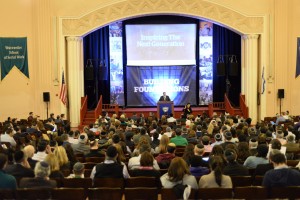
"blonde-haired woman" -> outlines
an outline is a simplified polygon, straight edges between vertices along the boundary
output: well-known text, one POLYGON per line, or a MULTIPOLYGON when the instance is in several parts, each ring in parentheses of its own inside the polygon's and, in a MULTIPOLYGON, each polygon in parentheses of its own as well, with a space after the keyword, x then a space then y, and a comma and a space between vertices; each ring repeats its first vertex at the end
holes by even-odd
POLYGON ((170 141, 169 137, 166 135, 162 135, 161 137, 159 147, 158 145, 155 149, 155 153, 158 154, 162 154, 167 152, 167 147, 170 141))
POLYGON ((198 185, 195 177, 190 174, 189 168, 186 162, 180 157, 175 157, 171 162, 171 163, 168 169, 168 172, 162 176, 161 177, 160 179, 163 187, 166 188, 172 188, 176 185, 179 184, 188 185, 192 188, 194 189, 198 189, 198 185))
POLYGON ((62 172, 60 170, 59 163, 57 158, 53 153, 49 153, 51 154, 48 154, 44 160, 50 167, 51 172, 49 177, 52 178, 64 178, 64 176, 62 172))
POLYGON ((53 152, 56 157, 57 157, 60 169, 61 170, 65 170, 70 169, 70 164, 65 148, 62 146, 57 146, 54 151, 55 152, 53 152))

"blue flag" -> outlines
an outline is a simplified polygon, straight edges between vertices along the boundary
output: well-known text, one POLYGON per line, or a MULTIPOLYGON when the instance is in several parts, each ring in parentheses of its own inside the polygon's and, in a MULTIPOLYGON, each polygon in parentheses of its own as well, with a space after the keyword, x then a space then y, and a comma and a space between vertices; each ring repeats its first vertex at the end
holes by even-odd
POLYGON ((296 70, 296 77, 295 75, 296 79, 300 74, 300 38, 297 38, 297 55, 296 70))

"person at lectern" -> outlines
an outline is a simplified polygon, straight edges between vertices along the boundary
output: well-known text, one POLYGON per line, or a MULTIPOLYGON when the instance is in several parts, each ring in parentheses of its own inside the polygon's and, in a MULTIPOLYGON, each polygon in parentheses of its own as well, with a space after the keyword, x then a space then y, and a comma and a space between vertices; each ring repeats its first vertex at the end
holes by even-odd
POLYGON ((190 115, 192 113, 192 109, 190 103, 187 103, 183 109, 183 118, 185 118, 186 119, 188 115, 190 115))
POLYGON ((166 95, 166 92, 163 92, 163 94, 160 98, 159 101, 171 101, 168 95, 166 95))

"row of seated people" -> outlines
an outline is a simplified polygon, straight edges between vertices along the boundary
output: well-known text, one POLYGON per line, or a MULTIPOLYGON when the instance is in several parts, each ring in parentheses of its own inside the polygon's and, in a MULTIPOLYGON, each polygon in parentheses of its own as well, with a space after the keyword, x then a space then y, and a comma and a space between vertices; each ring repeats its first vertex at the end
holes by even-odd
MULTIPOLYGON (((119 189, 121 188, 98 187, 100 188, 89 188, 86 190, 83 188, 56 188, 52 189, 32 188, 18 189, 14 191, 6 190, 0 190, 1 199, 53 199, 62 200, 69 199, 80 200, 84 199, 107 200, 122 200, 126 199, 133 200, 171 200, 184 199, 177 196, 173 189, 162 189, 158 192, 157 188, 150 187, 148 188, 142 187, 119 189)), ((229 188, 209 188, 191 189, 188 199, 192 200, 199 199, 298 199, 300 195, 299 192, 300 186, 295 186, 276 188, 267 188, 259 186, 247 186, 245 187, 237 187, 233 190, 229 188)))
MULTIPOLYGON (((70 160, 67 152, 67 148, 70 145, 55 147, 53 151, 54 155, 48 155, 49 152, 52 152, 52 149, 48 146, 46 142, 42 141, 38 147, 38 152, 34 154, 34 148, 29 145, 24 149, 28 152, 29 158, 29 163, 31 164, 31 168, 33 168, 36 161, 42 161, 48 156, 47 160, 51 163, 52 169, 54 172, 59 170, 63 172, 70 170, 70 160), (57 158, 58 162, 55 161, 57 158)), ((207 170, 208 164, 202 158, 203 154, 208 154, 205 151, 205 145, 200 144, 196 145, 190 144, 185 147, 185 152, 183 156, 184 159, 190 167, 191 171, 195 176, 199 176, 204 173, 207 173, 208 169, 207 170)), ((154 168, 159 169, 161 168, 164 169, 168 168, 170 162, 176 155, 176 150, 182 150, 183 148, 175 147, 176 145, 173 143, 168 143, 165 151, 155 157, 154 168)), ((258 154, 255 156, 250 156, 249 159, 244 162, 245 167, 251 168, 255 168, 259 164, 267 164, 270 162, 266 158, 268 151, 268 146, 261 144, 258 149, 258 154)), ((125 157, 121 147, 117 142, 115 145, 118 150, 118 162, 124 163, 131 169, 140 164, 140 156, 134 157, 129 159, 125 157)), ((229 161, 224 158, 224 152, 221 145, 215 145, 210 155, 220 155, 223 159, 225 163, 229 161)), ((93 160, 88 157, 84 158, 91 163, 86 163, 86 166, 92 166, 96 163, 104 160, 103 154, 99 154, 101 155, 98 160, 93 157, 93 160)), ((147 150, 147 151, 151 151, 149 145, 145 144, 140 146, 139 151, 140 154, 147 150)), ((53 173, 51 177, 63 177, 65 173, 53 173)), ((233 149, 238 155, 238 151, 233 147, 226 145, 233 149)), ((237 174, 240 175, 248 175, 247 170, 243 170, 246 172, 243 174, 237 174)), ((16 162, 20 162, 16 158, 19 156, 15 156, 15 157, 16 162)), ((162 146, 158 147, 162 149, 162 146)))
MULTIPOLYGON (((160 182, 164 188, 173 188, 173 191, 177 198, 183 195, 188 195, 192 189, 205 188, 233 188, 247 184, 237 180, 242 178, 235 179, 232 177, 222 174, 222 170, 223 160, 218 155, 210 158, 210 173, 201 177, 198 184, 195 177, 191 175, 187 165, 183 159, 178 157, 173 159, 167 173, 160 177, 160 182), (183 187, 178 187, 179 184, 183 187)), ((125 166, 119 165, 116 163, 117 151, 114 146, 110 146, 106 154, 106 159, 104 163, 98 164, 95 168, 95 173, 92 177, 95 183, 100 184, 93 187, 118 187, 123 188, 122 179, 123 178, 130 180, 128 174, 125 173, 125 166), (115 180, 109 184, 105 181, 105 178, 119 178, 119 182, 115 180)), ((275 187, 298 186, 300 178, 299 172, 286 167, 284 155, 279 152, 270 156, 272 162, 276 169, 268 172, 265 176, 263 182, 263 186, 274 188, 275 187)), ((57 182, 48 179, 51 170, 49 164, 43 161, 37 163, 35 169, 35 178, 23 178, 20 182, 20 188, 29 188, 46 187, 53 188, 57 186, 57 182)), ((147 166, 142 166, 139 170, 139 175, 146 176, 155 176, 155 170, 150 169, 150 165, 154 162, 151 160, 153 162, 147 166)), ((15 184, 12 176, 2 174, 0 181, 3 189, 3 185, 9 186, 15 184)), ((73 178, 82 178, 83 164, 78 163, 74 165, 74 172, 81 171, 81 175, 76 173, 75 173, 73 178)), ((145 184, 150 184, 150 180, 144 181, 144 185, 140 181, 138 185, 148 187, 156 185, 156 187, 160 187, 155 178, 151 181, 153 185, 145 185, 145 184)), ((2 154, 0 157, 0 167, 6 164, 7 160, 6 156, 2 154)), ((147 161, 147 158, 151 158, 150 154, 146 152, 142 154, 141 162, 147 161)), ((82 181, 82 186, 85 187, 90 186, 82 181)))
MULTIPOLYGON (((122 200, 126 199, 133 200, 173 200, 184 199, 177 196, 173 189, 168 189, 164 188, 159 191, 154 187, 137 187, 121 189, 121 188, 100 187, 98 188, 89 188, 85 190, 84 188, 56 188, 52 189, 44 188, 19 188, 13 191, 9 190, 0 190, 0 195, 1 199, 52 199, 63 200, 67 199, 80 200, 85 199, 94 200, 122 200)), ((298 199, 300 195, 300 186, 294 186, 275 188, 269 188, 258 186, 247 186, 245 187, 237 187, 233 190, 230 188, 208 188, 192 189, 188 192, 185 192, 184 198, 192 200, 201 199, 274 199, 298 199)))

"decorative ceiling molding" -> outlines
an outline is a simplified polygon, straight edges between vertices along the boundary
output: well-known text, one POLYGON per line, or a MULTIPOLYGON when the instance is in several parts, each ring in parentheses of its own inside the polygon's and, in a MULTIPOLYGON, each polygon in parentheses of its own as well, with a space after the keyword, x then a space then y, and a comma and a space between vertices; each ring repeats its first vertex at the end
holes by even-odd
POLYGON ((225 26, 241 34, 258 34, 263 32, 264 16, 249 16, 243 15, 231 9, 203 0, 125 0, 99 8, 78 18, 62 18, 62 27, 63 35, 68 36, 83 36, 94 30, 104 26, 112 22, 140 16, 163 14, 168 14, 188 16, 197 18, 206 19, 225 26))

